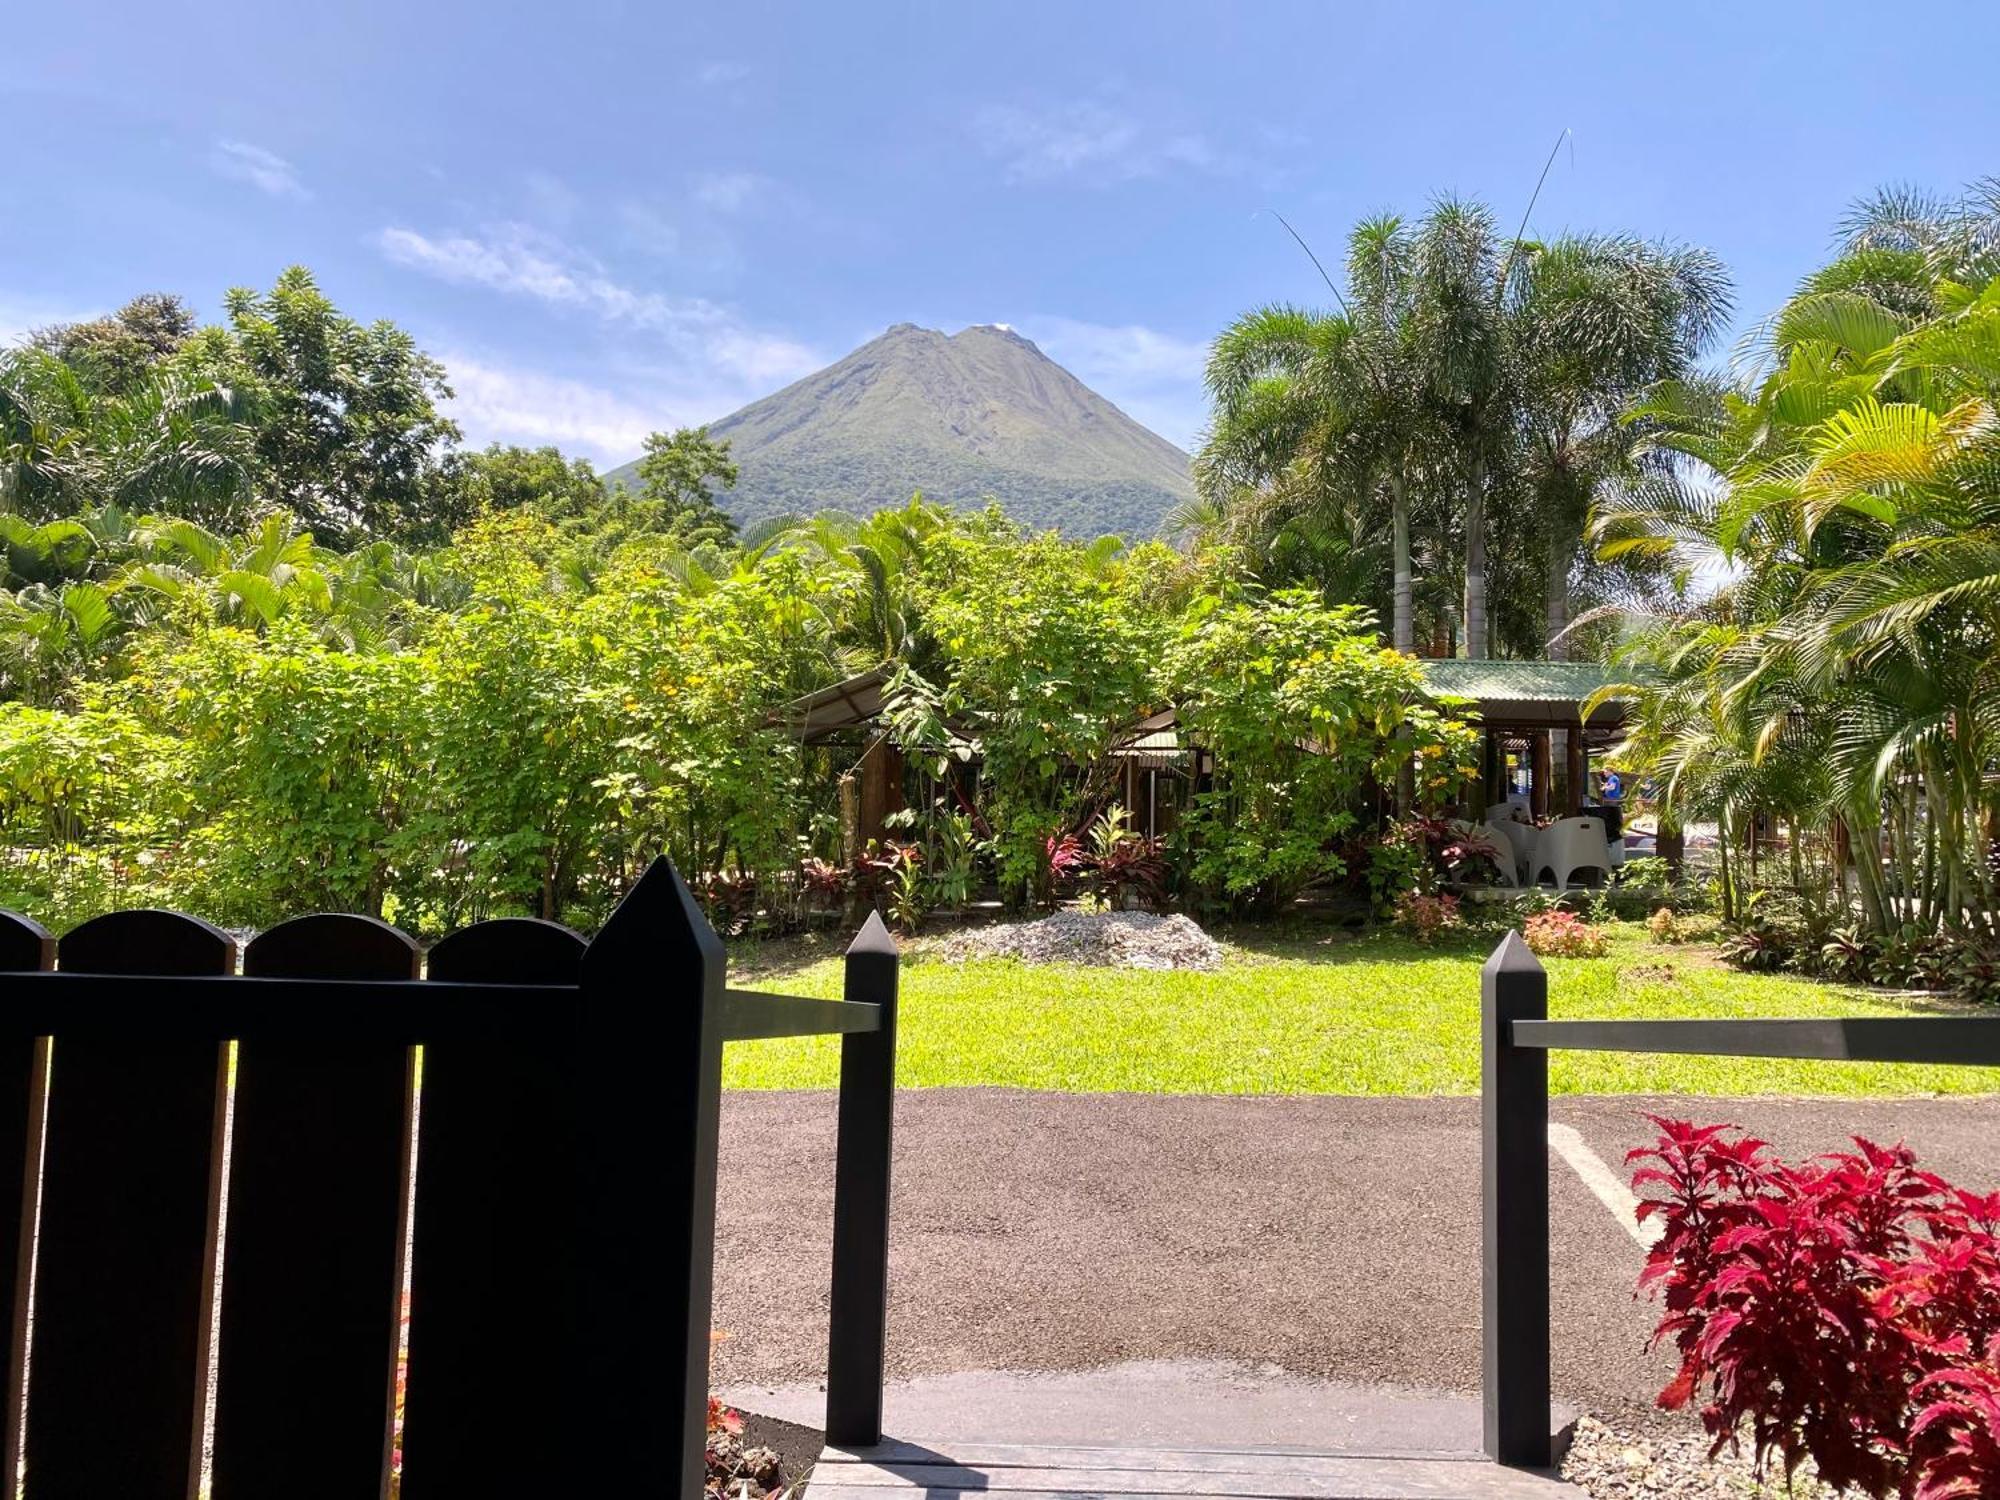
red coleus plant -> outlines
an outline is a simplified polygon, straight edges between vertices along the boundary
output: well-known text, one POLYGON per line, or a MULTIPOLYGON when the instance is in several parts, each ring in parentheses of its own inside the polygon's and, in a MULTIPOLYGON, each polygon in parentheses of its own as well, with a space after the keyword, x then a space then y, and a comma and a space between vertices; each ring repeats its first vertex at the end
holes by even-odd
POLYGON ((732 1435, 741 1434, 744 1425, 741 1413, 725 1404, 718 1397, 710 1396, 708 1401, 707 1432, 712 1435, 720 1433, 732 1435))
POLYGON ((1960 1500, 2000 1494, 2000 1195, 1972 1195, 1917 1167, 1913 1152, 1856 1139, 1856 1149, 1790 1166, 1735 1129, 1650 1117, 1661 1133, 1656 1146, 1631 1153, 1642 1219, 1659 1218, 1663 1230, 1640 1281, 1665 1304, 1655 1341, 1672 1339, 1681 1356, 1680 1371, 1658 1399, 1671 1410, 1701 1398, 1701 1418, 1718 1451, 1748 1432, 1759 1465, 1777 1453, 1788 1476, 1808 1456, 1825 1482, 1885 1500, 1960 1500))

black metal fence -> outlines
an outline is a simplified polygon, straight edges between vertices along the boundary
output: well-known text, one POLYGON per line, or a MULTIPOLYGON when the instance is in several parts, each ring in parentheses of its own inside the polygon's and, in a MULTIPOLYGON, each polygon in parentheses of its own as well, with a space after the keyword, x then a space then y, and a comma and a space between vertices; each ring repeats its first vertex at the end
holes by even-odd
POLYGON ((550 923, 506 918, 454 933, 424 955, 408 935, 367 917, 319 914, 277 925, 238 950, 224 932, 177 912, 125 911, 86 922, 57 942, 28 919, 0 913, 0 1293, 13 1315, 0 1420, 0 1475, 24 1474, 26 1500, 188 1500, 208 1473, 216 1500, 384 1495, 397 1463, 404 1500, 471 1495, 703 1493, 722 1048, 733 1039, 842 1034, 828 1388, 829 1438, 852 1445, 880 1437, 898 954, 876 917, 848 949, 843 1001, 728 989, 721 945, 672 867, 655 863, 592 942, 550 923), (406 1419, 396 1448, 399 1367, 406 1419))
POLYGON ((1548 1118, 1548 1052, 1559 1049, 1848 1061, 2000 1066, 2000 1018, 1952 1016, 1832 1019, 1549 1020, 1547 974, 1518 934, 1509 933, 1482 970, 1482 1291, 1484 1448, 1490 1459, 1511 1466, 1546 1467, 1552 1460, 1548 1118))

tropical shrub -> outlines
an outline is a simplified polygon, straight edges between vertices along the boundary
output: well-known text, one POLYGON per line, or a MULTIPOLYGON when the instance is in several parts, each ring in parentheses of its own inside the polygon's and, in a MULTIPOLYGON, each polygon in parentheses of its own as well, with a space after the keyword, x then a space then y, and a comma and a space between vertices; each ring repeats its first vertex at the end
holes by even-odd
POLYGON ((1524 939, 1531 951, 1540 956, 1579 957, 1601 957, 1608 951, 1608 937, 1604 932, 1574 913, 1561 910, 1552 910, 1528 916, 1523 928, 1524 939))
POLYGON ((1729 931, 1718 946, 1718 955, 1732 966, 1751 972, 1772 972, 1784 969, 1794 961, 1796 951, 1790 936, 1782 930, 1767 924, 1749 924, 1729 931))
POLYGON ((1350 607, 1329 608, 1311 594, 1292 590, 1264 597, 1205 602, 1188 613, 1167 653, 1164 672, 1187 733, 1214 756, 1212 787, 1196 796, 1174 837, 1188 856, 1185 876, 1196 888, 1243 909, 1270 909, 1282 905, 1314 881, 1345 873, 1337 841, 1357 824, 1367 786, 1392 787, 1408 769, 1425 804, 1445 802, 1475 770, 1477 733, 1458 715, 1428 694, 1417 661, 1379 646, 1370 615, 1350 607))
POLYGON ((1620 885, 1650 891, 1666 890, 1673 884, 1670 865, 1666 859, 1656 855, 1639 855, 1628 858, 1618 874, 1620 885))
POLYGON ((1465 925, 1460 913, 1458 897, 1445 893, 1427 894, 1415 891, 1405 891, 1397 900, 1395 907, 1395 920, 1420 942, 1429 944, 1444 932, 1462 929, 1465 925))
POLYGON ((934 905, 949 911, 960 911, 970 902, 978 872, 979 843, 971 818, 963 812, 952 812, 932 818, 928 824, 926 862, 930 883, 930 896, 934 905))
POLYGON ((993 851, 1003 896, 1014 904, 1050 901, 1059 872, 1051 860, 1051 841, 1073 836, 1091 810, 1105 803, 1118 767, 1108 754, 1121 731, 1155 707, 1155 673, 1168 621, 1161 575, 1179 559, 1157 543, 1126 552, 1114 537, 1081 549, 1051 534, 1000 546, 976 534, 936 536, 919 594, 943 664, 943 706, 975 727, 983 749, 984 811, 994 830, 993 851))
POLYGON ((1833 929, 1820 949, 1819 968, 1829 978, 1848 981, 1865 981, 1869 976, 1875 955, 1875 945, 1871 937, 1856 924, 1833 929))
POLYGON ((1159 842, 1133 831, 1129 813, 1120 805, 1112 804, 1091 823, 1089 843, 1092 877, 1098 893, 1109 907, 1117 910, 1135 901, 1153 908, 1165 898, 1168 868, 1159 842))
POLYGON ((258 925, 304 910, 349 910, 381 915, 391 888, 412 886, 437 852, 412 843, 422 826, 412 818, 430 792, 425 679, 417 657, 396 653, 360 653, 330 649, 301 624, 281 620, 260 636, 234 626, 197 626, 185 640, 149 643, 117 696, 131 713, 182 739, 185 792, 200 816, 191 819, 168 875, 180 901, 217 920, 258 925))
POLYGON ((1680 919, 1671 907, 1661 906, 1645 922, 1650 939, 1655 943, 1668 944, 1678 943, 1684 940, 1685 933, 1680 919))
POLYGON ((171 860, 169 841, 182 808, 181 744, 149 731, 131 714, 112 706, 71 714, 8 703, 0 709, 0 904, 34 912, 52 926, 62 927, 118 907, 155 901, 171 860))
POLYGON ((1654 1340, 1675 1345, 1681 1366, 1658 1400, 1669 1410, 1695 1403, 1717 1451, 1747 1437, 1760 1468, 1775 1455, 1788 1478, 1808 1457, 1825 1483, 1882 1500, 1970 1500, 2000 1492, 2000 1196, 1977 1196, 1917 1168, 1913 1152, 1856 1139, 1854 1150, 1790 1166, 1732 1128, 1656 1118, 1657 1144, 1630 1154, 1642 1219, 1658 1219, 1662 1230, 1639 1283, 1665 1306, 1654 1340))

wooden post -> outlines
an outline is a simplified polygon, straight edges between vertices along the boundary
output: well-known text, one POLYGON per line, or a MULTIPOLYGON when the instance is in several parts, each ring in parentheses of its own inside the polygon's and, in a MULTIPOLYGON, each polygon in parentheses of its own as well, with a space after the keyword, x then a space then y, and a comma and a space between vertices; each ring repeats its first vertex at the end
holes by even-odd
POLYGON ((826 1437, 833 1445, 851 1447, 878 1443, 881 1437, 886 1323, 889 1216, 894 1104, 899 951, 878 914, 871 913, 846 954, 845 1000, 878 1004, 882 1019, 879 1031, 844 1036, 839 1091, 828 1363, 826 1437))
POLYGON ((1545 818, 1549 815, 1552 772, 1551 732, 1545 728, 1532 731, 1531 809, 1536 819, 1545 818))
POLYGON ((1509 1466, 1539 1468, 1551 1463, 1551 1420, 1547 1053, 1512 1046, 1512 1022, 1547 1017, 1547 975, 1518 933, 1508 933, 1482 969, 1482 1305, 1484 1449, 1490 1459, 1509 1466))
POLYGON ((652 1493, 697 1500, 704 1491, 724 989, 723 946, 670 862, 656 859, 584 954, 581 978, 584 1046, 575 1081, 582 1124, 577 1156, 579 1300, 575 1356, 558 1378, 570 1388, 569 1430, 589 1437, 573 1445, 578 1464, 569 1492, 596 1495, 652 1493))
POLYGON ((1565 803, 1567 816, 1575 816, 1581 813, 1587 794, 1587 778, 1582 725, 1578 723, 1566 729, 1566 773, 1567 785, 1565 803))
POLYGON ((887 817, 903 808, 903 756, 901 750, 879 735, 860 759, 860 793, 858 847, 865 848, 869 841, 885 841, 888 833, 887 817))

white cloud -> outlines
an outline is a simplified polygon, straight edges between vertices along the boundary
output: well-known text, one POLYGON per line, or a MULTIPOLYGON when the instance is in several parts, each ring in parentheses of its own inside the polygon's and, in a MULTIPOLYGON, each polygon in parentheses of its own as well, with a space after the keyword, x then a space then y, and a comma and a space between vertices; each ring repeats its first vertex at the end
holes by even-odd
POLYGON ((1057 316, 1040 316, 1022 322, 1021 331, 1055 360, 1134 418, 1184 449, 1192 449, 1207 418, 1207 400, 1202 378, 1208 345, 1135 324, 1106 325, 1057 316))
POLYGON ((769 179, 753 172, 698 173, 693 186, 695 200, 703 206, 724 213, 735 213, 767 197, 776 185, 769 179))
POLYGON ((37 330, 60 324, 88 321, 104 314, 103 308, 84 308, 28 297, 22 298, 0 292, 0 350, 24 343, 37 330))
POLYGON ((718 59, 703 62, 696 70, 696 80, 703 85, 710 87, 720 87, 739 83, 747 79, 752 70, 748 64, 739 61, 718 59))
POLYGON ((629 398, 587 383, 487 362, 462 353, 442 353, 455 395, 449 409, 473 446, 499 441, 534 446, 553 444, 609 467, 638 455, 646 435, 655 430, 667 430, 714 415, 629 398))
POLYGON ((1176 170, 1232 171, 1237 163, 1200 132, 1164 130, 1151 125, 1132 112, 1101 101, 1084 100, 1038 109, 996 105, 978 111, 971 120, 972 133, 988 155, 1001 162, 1009 181, 1028 182, 1074 177, 1116 181, 1158 177, 1176 170))
POLYGON ((300 181, 294 168, 287 160, 264 148, 240 141, 218 140, 212 148, 208 160, 211 168, 225 177, 249 183, 270 196, 305 199, 311 196, 300 181))
POLYGON ((524 225, 502 225, 481 235, 430 236, 404 227, 387 227, 374 238, 379 249, 392 261, 451 282, 481 286, 587 314, 617 328, 657 335, 688 368, 768 389, 816 370, 828 361, 821 353, 784 335, 750 326, 728 308, 699 297, 681 297, 635 288, 616 280, 588 253, 524 225))

